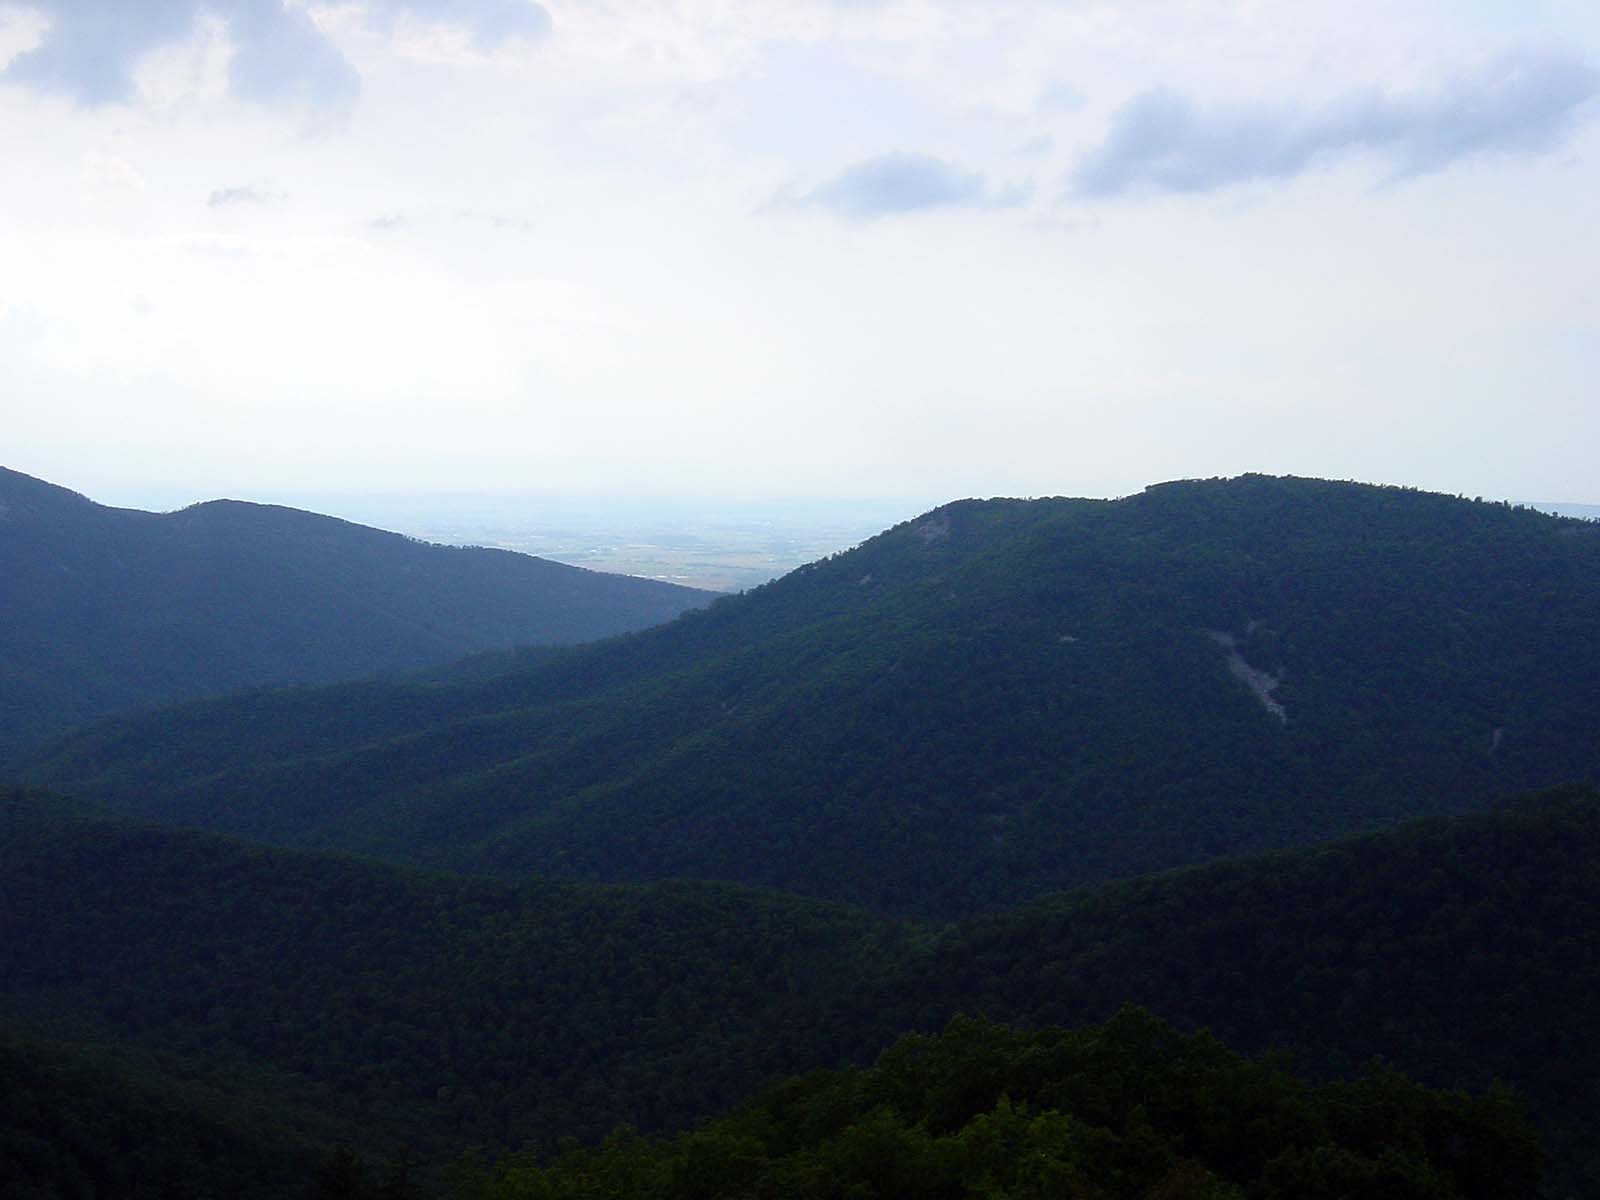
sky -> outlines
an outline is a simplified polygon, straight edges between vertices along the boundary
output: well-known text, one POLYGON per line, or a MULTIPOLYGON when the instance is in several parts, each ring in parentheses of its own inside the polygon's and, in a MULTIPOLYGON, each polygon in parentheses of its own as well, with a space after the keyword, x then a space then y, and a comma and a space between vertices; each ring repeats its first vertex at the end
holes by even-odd
POLYGON ((742 498, 1127 494, 1158 480, 1260 471, 1395 483, 1472 496, 1600 503, 1600 6, 1588 1, 1061 0, 1057 3, 961 0, 387 0, 326 4, 295 0, 0 0, 0 463, 113 502, 142 492, 265 499, 295 493, 511 493, 742 498))

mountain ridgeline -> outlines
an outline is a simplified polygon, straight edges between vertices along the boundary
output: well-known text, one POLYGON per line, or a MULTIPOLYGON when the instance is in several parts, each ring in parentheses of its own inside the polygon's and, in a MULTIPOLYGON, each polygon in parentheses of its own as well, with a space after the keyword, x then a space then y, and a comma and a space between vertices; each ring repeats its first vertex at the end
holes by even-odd
POLYGON ((598 573, 501 550, 436 546, 329 517, 273 506, 218 500, 163 514, 105 507, 65 489, 0 468, 0 755, 80 721, 114 711, 267 685, 318 683, 414 669, 500 646, 582 642, 662 622, 713 598, 709 593, 659 582, 598 573))
POLYGON ((292 845, 352 851, 441 868, 621 881, 694 876, 774 886, 896 913, 950 919, 1070 887, 1482 806, 1491 796, 1600 774, 1600 525, 1400 488, 1251 476, 1161 485, 1121 500, 964 501, 945 506, 844 553, 655 629, 438 683, 389 682, 244 696, 103 722, 20 764, 13 774, 132 814, 292 845))

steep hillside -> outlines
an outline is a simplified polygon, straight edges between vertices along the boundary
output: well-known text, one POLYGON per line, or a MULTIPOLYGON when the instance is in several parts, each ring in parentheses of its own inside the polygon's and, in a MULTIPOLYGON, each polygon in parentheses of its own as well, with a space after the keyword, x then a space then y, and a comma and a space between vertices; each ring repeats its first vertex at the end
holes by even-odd
POLYGON ((433 546, 343 521, 280 507, 217 500, 165 515, 110 508, 53 485, 0 468, 0 754, 68 724, 119 709, 210 695, 248 686, 322 682, 405 670, 515 643, 574 643, 656 624, 712 599, 707 593, 657 582, 600 574, 504 551, 433 546))
POLYGON ((0 1027, 0 1191, 10 1200, 112 1200, 167 1200, 224 1196, 247 1200, 271 1200, 302 1195, 329 1143, 295 1128, 281 1097, 269 1096, 265 1106, 253 1103, 236 1078, 228 1091, 180 1083, 145 1063, 131 1063, 125 1055, 43 1044, 0 1027))
POLYGON ((951 928, 889 986, 865 992, 861 1004, 892 1028, 935 1028, 955 1012, 979 1012, 1005 1022, 1074 1024, 1102 1018, 1132 1000, 1185 1028, 1205 1027, 1241 1050, 1290 1050, 1296 1069, 1345 1076, 1376 1055, 1428 1084, 1483 1089, 1498 1077, 1526 1093, 1553 1155, 1553 1195, 1600 1196, 1600 1153, 1591 1134, 1600 1105, 1600 1042, 1592 1014, 1600 988, 1600 794, 1561 788, 1479 814, 1424 822, 1307 849, 1189 869, 1044 900, 1023 909, 951 928))
POLYGON ((1245 1200, 1343 1200, 1354 1196, 1407 1200, 1534 1200, 1541 1179, 1542 1156, 1536 1136, 1513 1099, 1500 1091, 1479 1097, 1429 1091, 1390 1071, 1375 1070, 1350 1083, 1309 1085, 1273 1064, 1248 1061, 1206 1034, 1182 1036, 1145 1013, 1129 1008, 1101 1027, 1018 1031, 980 1021, 956 1020, 938 1037, 909 1036, 890 1048, 868 1070, 820 1073, 779 1083, 736 1112, 666 1143, 619 1134, 597 1150, 573 1148, 548 1167, 511 1163, 472 1192, 484 1200, 720 1200, 756 1196, 827 1200, 839 1197, 963 1200, 973 1197, 1092 1197, 1096 1200, 1245 1200))
POLYGON ((771 892, 689 883, 634 887, 499 883, 253 847, 206 835, 137 826, 42 797, 0 794, 0 1018, 54 1039, 118 1043, 210 1065, 213 1086, 230 1077, 278 1087, 285 1106, 321 1112, 322 1126, 377 1151, 451 1157, 470 1144, 507 1145, 564 1135, 599 1136, 622 1118, 656 1129, 728 1102, 791 1064, 836 1060, 848 1051, 824 1018, 839 996, 895 959, 905 931, 869 914, 771 892))
POLYGON ((957 916, 1049 890, 1371 828, 1406 816, 1470 808, 1495 793, 1596 776, 1600 755, 1600 526, 1405 489, 1245 476, 1160 486, 1120 501, 961 501, 769 585, 658 630, 541 659, 493 677, 430 685, 374 685, 252 696, 106 724, 56 747, 27 766, 27 778, 141 815, 303 846, 342 848, 442 867, 622 880, 692 875, 771 885, 917 915, 957 916))
POLYGON ((1241 1050, 1286 1049, 1311 1074, 1349 1075, 1374 1053, 1432 1085, 1484 1090, 1496 1076, 1525 1091, 1553 1152, 1551 1196, 1593 1195, 1600 1187, 1600 1157, 1589 1135, 1600 1086, 1600 1038, 1591 1015, 1600 975, 1600 797, 1574 790, 1305 850, 1209 865, 1040 901, 1029 908, 932 932, 836 906, 724 885, 510 885, 279 851, 108 819, 38 796, 0 798, 0 1018, 64 1039, 181 1056, 186 1087, 235 1097, 235 1113, 280 1096, 279 1126, 348 1137, 378 1159, 407 1150, 438 1162, 465 1147, 596 1136, 622 1120, 646 1130, 678 1127, 734 1101, 771 1074, 866 1060, 907 1030, 937 1031, 960 1012, 1027 1024, 1100 1022, 1131 1001, 1186 1029, 1205 1024, 1241 1050))

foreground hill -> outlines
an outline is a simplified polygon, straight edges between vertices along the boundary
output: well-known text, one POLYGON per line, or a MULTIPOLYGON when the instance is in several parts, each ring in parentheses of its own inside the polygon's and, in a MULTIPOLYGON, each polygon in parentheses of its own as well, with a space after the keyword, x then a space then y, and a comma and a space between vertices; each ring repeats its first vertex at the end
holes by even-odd
POLYGON ((1243 1059, 1208 1035, 1182 1036, 1138 1010, 1126 1009, 1101 1028, 1023 1032, 972 1020, 956 1020, 939 1037, 908 1036, 865 1071, 825 1072, 778 1084, 738 1111, 665 1144, 619 1134, 598 1150, 570 1149, 549 1167, 513 1163, 472 1192, 484 1200, 726 1200, 755 1196, 824 1200, 840 1197, 964 1200, 974 1197, 1093 1197, 1097 1200, 1342 1200, 1354 1196, 1412 1200, 1533 1200, 1543 1165, 1538 1141, 1514 1100, 1502 1091, 1479 1097, 1429 1091, 1380 1068, 1352 1082, 1309 1086, 1277 1066, 1243 1059))
POLYGON ((333 1134, 324 1128, 311 1135, 294 1128, 280 1096, 255 1105, 236 1079, 226 1090, 179 1083, 146 1064, 130 1064, 124 1055, 45 1045, 0 1028, 0 1191, 10 1200, 99 1200, 169 1200, 210 1197, 261 1200, 303 1195, 333 1134))
POLYGON ((867 1059, 907 1029, 936 1030, 963 1011, 1026 1024, 1099 1022, 1132 1001, 1185 1028, 1208 1025, 1242 1050, 1284 1049, 1314 1075, 1349 1075, 1374 1054, 1431 1085, 1483 1090, 1498 1076, 1526 1092, 1552 1150, 1553 1196, 1600 1192, 1600 1155, 1589 1136, 1600 1086, 1600 1038, 1591 1011, 1600 983, 1600 796, 1574 790, 1299 851, 1214 864, 1039 901, 1023 910, 933 931, 838 906, 726 885, 513 885, 261 848, 99 817, 44 798, 15 795, 1 802, 0 1017, 56 1038, 176 1055, 185 1087, 279 1096, 285 1127, 347 1136, 380 1157, 407 1147, 437 1161, 465 1147, 596 1136, 622 1120, 647 1130, 677 1127, 730 1103, 773 1074, 867 1059))
POLYGON ((865 993, 863 1007, 896 1028, 931 1028, 960 1010, 1026 1024, 1096 1021, 1131 999, 1184 1028, 1205 1027, 1241 1050, 1288 1049, 1297 1068, 1319 1075, 1348 1075, 1375 1056, 1433 1085, 1482 1089, 1499 1077, 1528 1094, 1556 1164, 1553 1195, 1600 1196, 1600 1150, 1591 1136, 1600 1107, 1600 1039, 1592 1013, 1600 975, 1600 795, 1583 789, 1557 789, 1480 814, 1412 823, 1393 830, 1306 849, 1183 870, 1044 900, 1015 911, 952 927, 887 987, 865 993))
POLYGON ((505 551, 435 546, 340 520, 279 507, 218 500, 164 515, 105 507, 60 487, 0 468, 0 753, 43 733, 110 711, 269 684, 327 681, 404 670, 514 643, 573 643, 660 623, 711 599, 709 593, 652 581, 596 573, 505 551))
POLYGON ((1408 816, 1474 807, 1493 794, 1600 774, 1600 525, 1396 488, 1250 476, 1163 485, 1120 501, 970 501, 949 505, 859 547, 657 630, 450 683, 356 685, 319 691, 256 695, 106 723, 28 764, 26 777, 143 816, 301 846, 344 849, 455 869, 623 880, 690 875, 764 884, 913 915, 957 916, 1060 888, 1370 828, 1408 816))
POLYGON ((566 1134, 597 1137, 623 1117, 655 1129, 723 1104, 795 1062, 833 1061, 856 1047, 839 1045, 822 1019, 831 999, 874 973, 906 932, 866 913, 768 892, 690 883, 630 887, 500 883, 259 848, 208 836, 126 824, 44 798, 0 795, 0 1016, 54 1039, 123 1044, 182 1057, 202 1084, 274 1078, 287 1107, 324 1113, 324 1127, 387 1152, 409 1147, 448 1156, 471 1144, 508 1145, 566 1134))

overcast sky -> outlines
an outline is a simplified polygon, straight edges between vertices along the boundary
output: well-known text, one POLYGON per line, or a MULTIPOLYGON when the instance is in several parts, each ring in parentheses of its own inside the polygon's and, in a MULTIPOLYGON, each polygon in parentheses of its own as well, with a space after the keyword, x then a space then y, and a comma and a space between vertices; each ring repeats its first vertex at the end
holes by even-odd
POLYGON ((1600 6, 1588 0, 918 2, 738 0, 373 0, 349 5, 273 0, 0 0, 0 463, 112 500, 146 488, 259 498, 304 491, 510 491, 739 497, 1123 494, 1160 479, 1264 471, 1403 483, 1467 495, 1600 502, 1600 6))

